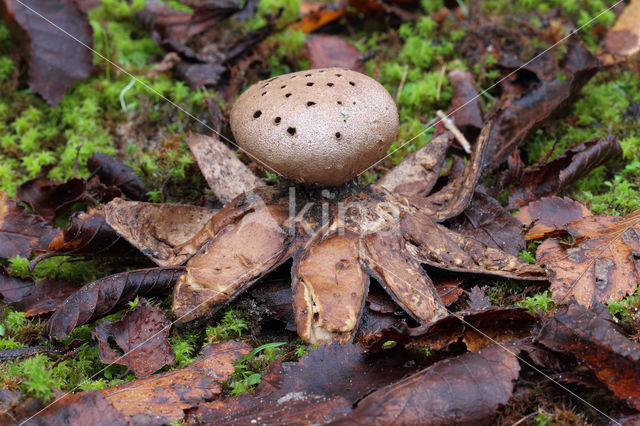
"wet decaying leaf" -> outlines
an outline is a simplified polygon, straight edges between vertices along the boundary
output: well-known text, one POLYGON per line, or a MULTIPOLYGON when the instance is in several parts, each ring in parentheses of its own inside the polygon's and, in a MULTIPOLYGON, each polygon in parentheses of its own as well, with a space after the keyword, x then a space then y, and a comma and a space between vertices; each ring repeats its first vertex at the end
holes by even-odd
POLYGON ((514 217, 523 223, 526 227, 530 227, 525 235, 526 241, 547 237, 556 234, 566 225, 573 221, 578 220, 591 215, 590 211, 582 204, 574 200, 564 197, 546 197, 523 206, 514 217))
POLYGON ((146 415, 170 421, 184 418, 184 411, 204 401, 210 401, 218 396, 222 390, 221 382, 225 380, 234 373, 233 363, 251 351, 251 347, 244 343, 232 341, 228 341, 223 343, 206 346, 202 351, 202 357, 183 369, 169 371, 100 391, 103 395, 122 414, 128 416, 146 415))
POLYGON ((491 307, 491 302, 489 298, 485 295, 486 287, 480 287, 476 285, 468 292, 467 291, 468 297, 466 308, 468 310, 483 310, 491 307))
POLYGON ((548 239, 538 247, 536 255, 539 264, 544 264, 551 272, 550 281, 554 300, 560 303, 566 303, 573 297, 583 306, 590 307, 597 303, 608 303, 613 300, 617 301, 634 292, 640 281, 640 264, 637 257, 640 252, 640 209, 625 217, 607 216, 588 216, 561 227, 574 237, 574 243, 567 243, 557 239, 548 239))
POLYGON ((74 285, 69 283, 48 279, 37 282, 27 278, 21 278, 10 275, 4 267, 0 267, 0 292, 3 302, 9 303, 17 309, 25 313, 27 317, 38 315, 54 311, 72 294, 79 289, 74 285))
POLYGON ((449 229, 473 238, 490 247, 497 248, 505 252, 516 256, 520 251, 525 249, 525 241, 522 234, 522 227, 520 221, 512 216, 502 207, 498 201, 480 191, 476 191, 468 208, 459 216, 449 222, 449 229))
POLYGON ((70 218, 70 223, 68 227, 58 233, 49 244, 48 251, 40 258, 59 255, 72 256, 83 256, 94 257, 107 256, 124 257, 137 255, 138 251, 121 236, 106 222, 104 210, 89 209, 85 212, 76 212, 70 218))
POLYGON ((27 214, 25 208, 16 204, 5 192, 0 191, 0 258, 8 258, 18 256, 29 257, 32 252, 37 251, 45 250, 51 241, 57 233, 57 229, 50 226, 40 217, 35 215, 27 214))
POLYGON ((31 0, 26 3, 29 8, 17 1, 7 0, 0 3, 0 14, 7 23, 17 42, 22 44, 29 63, 29 86, 46 100, 50 105, 55 106, 62 100, 67 89, 75 82, 89 77, 93 68, 93 53, 78 41, 89 47, 93 47, 93 32, 86 15, 73 0, 62 0, 55 2, 44 0, 31 0), (75 40, 63 32, 55 28, 38 14, 53 22, 64 31, 74 36, 75 40))
POLYGON ((460 311, 427 325, 411 328, 405 324, 400 327, 385 329, 376 336, 369 336, 369 340, 360 342, 369 351, 377 352, 384 349, 384 343, 388 341, 394 341, 399 344, 404 344, 410 347, 422 347, 427 346, 433 351, 446 350, 452 343, 463 343, 469 351, 474 351, 497 342, 504 343, 530 336, 532 328, 536 325, 536 318, 522 308, 511 308, 494 306, 460 311))
POLYGON ((640 20, 640 1, 636 0, 631 0, 629 3, 618 17, 616 22, 609 30, 603 41, 601 49, 598 53, 600 60, 606 65, 612 65, 618 63, 623 62, 637 53, 640 49, 640 27, 637 25, 640 20))
POLYGON ((307 39, 306 46, 308 50, 310 63, 311 68, 327 68, 336 67, 345 68, 359 72, 364 72, 364 63, 362 60, 362 55, 355 46, 343 39, 333 35, 320 34, 312 36, 307 39))
POLYGON ((165 365, 173 363, 175 358, 167 340, 172 325, 159 308, 150 305, 143 299, 133 310, 127 312, 122 319, 114 322, 102 321, 96 324, 94 335, 98 342, 98 352, 101 362, 108 364, 116 363, 124 365, 133 371, 137 378, 145 378, 165 365), (112 338, 124 355, 114 352, 109 342, 112 338))
POLYGON ((29 399, 15 409, 10 419, 1 419, 8 424, 22 422, 29 425, 45 425, 60 426, 72 424, 89 424, 101 426, 106 426, 110 425, 123 426, 130 424, 127 418, 120 413, 97 391, 88 391, 75 394, 63 394, 55 400, 47 403, 29 399))
MULTIPOLYGON (((556 62, 551 51, 546 53, 522 68, 520 72, 533 73, 538 81, 518 97, 514 97, 507 91, 500 107, 494 115, 494 125, 489 136, 490 153, 489 157, 492 169, 496 167, 507 159, 531 131, 550 118, 554 113, 558 113, 562 108, 588 81, 597 72, 599 65, 598 60, 580 42, 577 37, 573 36, 568 39, 566 53, 561 65, 556 62)), ((512 58, 503 57, 500 61, 501 66, 509 70, 515 70, 524 64, 512 58)))
POLYGON ((428 424, 430 420, 435 424, 464 423, 486 424, 499 406, 509 401, 520 368, 516 356, 495 345, 452 359, 439 362, 424 370, 399 381, 403 369, 413 371, 420 367, 410 362, 390 369, 375 365, 382 357, 375 357, 359 367, 358 357, 349 346, 319 347, 291 368, 280 381, 278 375, 267 375, 260 386, 256 397, 247 396, 202 404, 188 418, 203 423, 214 422, 218 424, 251 424, 252 420, 266 423, 309 424, 325 423, 340 424, 428 424), (366 389, 380 387, 385 381, 394 383, 375 391, 362 399, 366 389))
POLYGON ((86 183, 84 179, 74 178, 66 182, 60 182, 53 180, 48 180, 40 177, 27 181, 19 186, 16 193, 16 199, 27 204, 45 219, 51 221, 63 213, 76 202, 82 199, 85 193, 86 187, 86 183))
POLYGON ((519 207, 540 198, 555 195, 575 182, 595 168, 603 164, 610 159, 620 156, 621 152, 621 147, 615 138, 610 137, 603 139, 595 139, 579 145, 564 153, 554 160, 546 164, 532 167, 521 176, 509 195, 509 207, 519 207))
POLYGON ((249 168, 236 157, 231 149, 216 138, 203 135, 193 135, 186 138, 186 142, 191 150, 209 186, 221 202, 225 204, 241 194, 265 184, 253 174, 249 168))
POLYGON ((453 92, 449 112, 452 116, 454 123, 467 138, 471 141, 475 140, 481 130, 484 126, 484 122, 480 102, 480 97, 475 87, 473 75, 469 72, 458 69, 453 69, 448 75, 453 88, 453 92))
POLYGON ((380 389, 361 400, 351 414, 342 420, 342 424, 432 424, 488 424, 497 409, 508 402, 513 392, 514 384, 519 374, 520 366, 515 355, 516 349, 508 352, 498 345, 492 345, 475 352, 465 354, 453 359, 444 360, 423 371, 385 388, 380 389))
POLYGON ((598 378, 602 382, 619 397, 625 400, 628 404, 636 409, 640 409, 640 350, 640 346, 625 337, 608 318, 604 318, 589 310, 577 304, 572 304, 556 311, 553 317, 548 319, 537 337, 537 341, 552 350, 573 356, 592 370, 598 378))
POLYGON ((367 355, 357 345, 320 345, 313 349, 296 364, 277 364, 270 373, 266 374, 258 388, 254 397, 248 395, 202 404, 193 414, 193 418, 205 423, 212 422, 219 424, 248 424, 259 416, 262 423, 309 424, 316 422, 326 423, 347 414, 355 402, 369 392, 398 380, 412 373, 422 365, 413 361, 411 354, 405 351, 389 351, 383 356, 367 355))
POLYGON ((108 224, 131 244, 160 266, 177 266, 183 263, 201 247, 182 246, 204 228, 204 227, 218 211, 187 205, 164 204, 133 202, 116 199, 105 206, 104 213, 108 224))
POLYGON ((50 337, 65 338, 76 327, 95 320, 121 309, 127 302, 132 300, 137 296, 143 297, 162 296, 168 294, 177 278, 184 272, 182 268, 150 268, 146 269, 119 273, 97 280, 82 287, 67 299, 54 313, 45 326, 44 333, 50 337))
POLYGON ((143 201, 146 199, 146 192, 141 178, 135 175, 133 169, 125 164, 119 159, 111 155, 100 153, 94 153, 87 163, 88 169, 99 177, 101 182, 107 185, 112 185, 118 187, 126 197, 132 200, 143 201))
POLYGON ((445 162, 445 156, 449 143, 449 138, 446 133, 432 139, 428 144, 417 151, 408 155, 405 159, 380 179, 373 184, 379 186, 393 193, 397 193, 407 196, 426 197, 431 191, 436 183, 445 162))

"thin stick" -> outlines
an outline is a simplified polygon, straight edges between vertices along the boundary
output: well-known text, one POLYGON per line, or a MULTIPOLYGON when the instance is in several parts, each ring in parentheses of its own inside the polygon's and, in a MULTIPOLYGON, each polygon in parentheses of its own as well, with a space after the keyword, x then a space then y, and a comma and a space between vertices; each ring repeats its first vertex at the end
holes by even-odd
POLYGON ((471 154, 471 146, 470 144, 462 132, 456 127, 454 122, 449 118, 441 110, 437 110, 436 114, 441 120, 446 129, 450 131, 463 148, 467 154, 471 154))

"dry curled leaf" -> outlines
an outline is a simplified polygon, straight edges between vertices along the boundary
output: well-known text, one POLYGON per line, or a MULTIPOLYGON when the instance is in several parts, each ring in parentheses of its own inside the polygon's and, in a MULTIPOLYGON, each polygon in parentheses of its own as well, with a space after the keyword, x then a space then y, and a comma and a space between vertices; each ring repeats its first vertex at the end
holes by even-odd
POLYGON ((182 246, 200 232, 218 211, 187 205, 165 204, 135 202, 113 199, 104 209, 106 220, 109 225, 132 245, 160 266, 176 266, 182 264, 201 247, 182 246))
POLYGON ((613 300, 618 301, 635 291, 640 281, 640 264, 637 257, 640 252, 640 209, 625 217, 607 216, 588 216, 561 227, 574 237, 574 243, 567 243, 557 239, 548 239, 538 247, 536 256, 539 264, 544 264, 551 272, 551 289, 555 302, 566 303, 573 297, 583 306, 590 307, 597 303, 608 303, 613 300))
POLYGON ((96 324, 94 335, 98 342, 98 352, 101 362, 108 364, 116 363, 124 365, 131 369, 137 378, 145 378, 165 365, 173 363, 175 358, 168 341, 171 324, 162 311, 143 300, 132 310, 127 312, 122 319, 114 322, 102 321, 96 324), (114 352, 109 342, 112 338, 124 355, 114 352))
POLYGON ((28 278, 21 278, 10 275, 4 267, 0 267, 0 292, 3 302, 12 304, 17 309, 25 313, 27 317, 43 314, 56 310, 67 298, 77 290, 77 286, 69 283, 48 279, 36 282, 28 278))
POLYGON ((146 199, 146 192, 141 178, 135 175, 133 169, 125 164, 119 159, 111 155, 100 153, 94 153, 87 163, 88 169, 99 177, 101 182, 107 185, 112 185, 118 187, 129 199, 142 201, 146 199))
POLYGON ((109 256, 124 257, 138 254, 137 250, 122 237, 116 233, 106 221, 104 210, 90 209, 86 212, 76 212, 70 218, 69 226, 57 234, 49 244, 48 251, 40 258, 60 255, 69 256, 83 256, 92 257, 109 256))
POLYGON ((57 229, 50 226, 40 217, 26 213, 25 208, 19 206, 4 192, 0 190, 0 258, 8 258, 18 256, 29 257, 32 252, 46 249, 50 242, 57 233, 57 229))
POLYGON ((102 395, 121 413, 127 416, 148 415, 155 419, 161 418, 171 421, 182 419, 184 415, 184 411, 204 401, 210 401, 219 395, 222 391, 221 382, 228 379, 234 372, 233 363, 251 351, 251 347, 245 343, 232 341, 228 341, 223 343, 206 346, 202 351, 203 357, 184 368, 157 374, 147 378, 125 383, 116 387, 103 390, 102 395))
POLYGON ((170 292, 176 279, 182 274, 183 270, 179 268, 151 268, 142 270, 130 271, 116 274, 97 280, 82 287, 68 298, 54 313, 45 326, 44 333, 50 337, 64 338, 69 336, 73 329, 88 322, 93 321, 122 308, 127 302, 132 300, 137 296, 146 296, 165 295, 170 292))
POLYGON ((615 137, 609 137, 602 139, 595 139, 581 144, 569 150, 547 164, 532 167, 521 176, 509 195, 509 207, 519 207, 540 198, 555 195, 594 169, 607 161, 620 155, 621 148, 615 137))
POLYGON ((547 197, 530 203, 524 207, 520 208, 518 213, 514 215, 522 224, 529 228, 525 236, 526 241, 538 239, 550 236, 556 233, 569 223, 591 215, 590 211, 582 204, 574 200, 568 198, 554 197, 547 197))
POLYGON ((594 372, 598 379, 617 395, 637 410, 640 409, 640 356, 640 345, 626 338, 608 318, 604 318, 589 310, 575 303, 557 310, 552 317, 547 319, 537 338, 538 342, 552 350, 573 356, 594 372))
POLYGON ((563 61, 560 65, 554 58, 553 52, 547 52, 530 63, 523 64, 519 61, 503 57, 500 64, 505 68, 511 70, 519 69, 519 73, 526 72, 534 77, 534 81, 524 93, 515 98, 507 89, 501 105, 494 115, 494 124, 489 139, 490 149, 489 160, 492 168, 496 167, 509 157, 528 134, 559 111, 590 79, 597 71, 599 67, 598 60, 574 35, 568 39, 567 50, 563 61))
POLYGON ((455 124, 466 137, 471 141, 475 140, 484 125, 484 122, 481 108, 480 97, 474 83, 473 73, 459 69, 454 69, 448 74, 453 90, 451 104, 449 111, 455 124))
POLYGON ((17 200, 26 203, 46 220, 51 221, 63 213, 75 203, 83 198, 86 188, 86 182, 84 179, 74 178, 66 182, 59 182, 55 180, 47 180, 40 177, 28 181, 20 185, 17 190, 16 195, 17 200))
POLYGON ((55 106, 62 100, 67 89, 75 82, 89 77, 93 68, 93 53, 84 46, 93 47, 93 32, 86 15, 74 0, 62 0, 54 2, 47 0, 31 0, 24 2, 5 0, 0 3, 0 15, 8 24, 16 39, 25 46, 24 50, 29 62, 29 86, 46 100, 50 105, 55 106), (51 22, 62 29, 62 32, 52 27, 51 22), (67 35, 72 34, 73 38, 67 35))
POLYGON ((507 351, 498 345, 491 345, 476 352, 468 353, 455 358, 442 361, 397 383, 378 390, 362 399, 348 416, 337 424, 383 425, 388 424, 488 424, 498 408, 508 402, 513 392, 515 381, 519 377, 520 366, 515 354, 518 350, 507 351))

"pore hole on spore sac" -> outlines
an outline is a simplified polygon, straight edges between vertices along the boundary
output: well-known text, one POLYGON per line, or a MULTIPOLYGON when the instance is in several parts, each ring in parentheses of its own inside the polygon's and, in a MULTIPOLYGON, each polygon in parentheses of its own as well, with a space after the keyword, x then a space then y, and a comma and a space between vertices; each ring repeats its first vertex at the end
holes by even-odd
POLYGON ((287 98, 291 96, 293 94, 289 93, 288 93, 284 96, 287 98))
POLYGON ((335 135, 335 136, 337 139, 341 139, 341 134, 340 132, 336 132, 335 135))
POLYGON ((313 82, 309 82, 305 84, 310 87, 314 85, 314 83, 313 82))
POLYGON ((296 128, 292 127, 289 127, 287 130, 288 134, 292 136, 296 134, 296 128))
POLYGON ((310 101, 305 104, 309 107, 315 105, 316 103, 312 101, 310 101))
POLYGON ((262 114, 263 113, 259 110, 258 110, 254 112, 253 117, 255 118, 259 118, 262 114))
POLYGON ((276 125, 280 124, 281 120, 281 117, 275 117, 274 122, 276 125))

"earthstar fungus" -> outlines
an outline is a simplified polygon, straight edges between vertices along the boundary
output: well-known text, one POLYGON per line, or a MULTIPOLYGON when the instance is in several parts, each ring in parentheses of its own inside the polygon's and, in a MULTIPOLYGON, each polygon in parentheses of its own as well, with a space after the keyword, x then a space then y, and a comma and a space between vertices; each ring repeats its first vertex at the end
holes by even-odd
MULTIPOLYGON (((444 304, 422 264, 457 272, 495 275, 513 279, 547 280, 544 270, 472 238, 453 231, 438 223, 458 215, 467 208, 486 159, 490 122, 480 133, 464 173, 454 178, 438 192, 431 193, 443 165, 450 135, 443 133, 406 159, 379 181, 367 186, 352 181, 329 189, 319 187, 343 183, 384 155, 397 130, 397 114, 392 101, 384 89, 355 73, 339 69, 324 69, 281 76, 255 85, 240 97, 232 112, 232 129, 244 149, 263 149, 252 153, 264 161, 263 154, 274 154, 265 161, 284 175, 307 185, 292 185, 286 182, 273 186, 261 186, 237 195, 209 220, 200 230, 181 243, 164 247, 161 258, 152 256, 145 245, 129 239, 159 264, 169 268, 186 263, 185 273, 179 277, 173 289, 172 310, 178 322, 183 323, 209 316, 244 292, 271 271, 291 258, 293 302, 298 334, 307 342, 350 341, 357 330, 372 276, 404 310, 423 325, 448 315, 444 304), (360 109, 344 109, 349 116, 346 127, 341 111, 322 104, 336 98, 329 83, 338 84, 330 75, 344 79, 348 87, 374 87, 368 91, 355 89, 340 102, 363 102, 373 99, 372 91, 382 99, 360 109), (283 101, 258 103, 255 98, 270 90, 318 105, 284 107, 283 101), (375 135, 371 140, 383 142, 365 145, 374 152, 367 153, 339 143, 359 144, 366 135, 375 135), (351 164, 345 169, 334 156, 336 147, 346 148, 351 164), (279 162, 269 145, 289 148, 284 154, 290 160, 279 162), (303 82, 301 91, 286 91, 298 79, 303 82), (327 136, 338 131, 343 140, 327 140, 327 136), (312 92, 304 88, 324 84, 322 91, 312 92), (295 136, 289 137, 287 127, 296 127, 295 136), (257 116, 242 117, 239 125, 237 116, 249 113, 257 116), (306 107, 315 112, 305 117, 306 107), (351 117, 358 124, 348 124, 351 117)), ((112 201, 106 208, 107 222, 126 238, 128 224, 135 223, 134 210, 112 201)), ((221 142, 209 137, 212 144, 221 142)))

